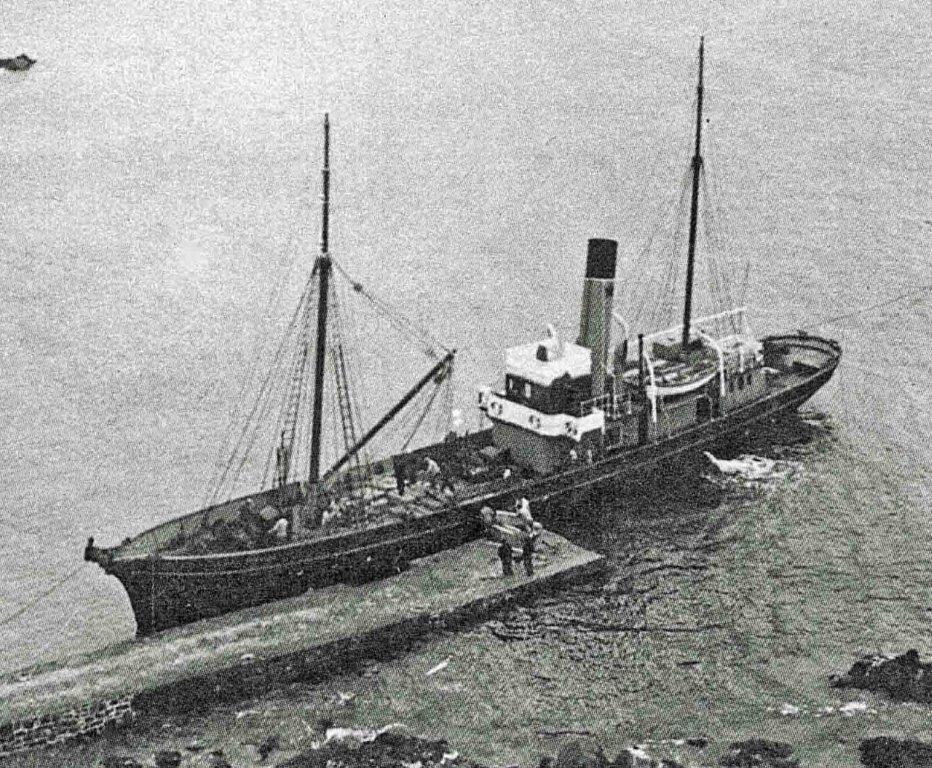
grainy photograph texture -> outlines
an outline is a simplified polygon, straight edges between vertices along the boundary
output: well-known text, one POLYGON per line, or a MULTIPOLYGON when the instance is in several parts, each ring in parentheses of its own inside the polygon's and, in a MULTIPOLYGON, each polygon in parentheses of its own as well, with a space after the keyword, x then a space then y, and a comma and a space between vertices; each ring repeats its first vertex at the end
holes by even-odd
POLYGON ((930 346, 932 275, 932 31, 924 2, 483 2, 256 0, 7 0, 0 8, 0 311, 2 464, 0 616, 0 764, 57 768, 623 768, 932 766, 932 572, 930 346))

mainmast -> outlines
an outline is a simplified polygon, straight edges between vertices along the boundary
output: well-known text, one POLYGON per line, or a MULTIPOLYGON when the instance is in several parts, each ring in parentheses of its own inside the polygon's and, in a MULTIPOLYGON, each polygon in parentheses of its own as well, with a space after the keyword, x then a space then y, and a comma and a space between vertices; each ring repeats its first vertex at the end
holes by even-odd
POLYGON ((320 250, 313 270, 318 273, 319 290, 315 355, 314 392, 309 479, 309 486, 313 494, 320 474, 321 427, 322 421, 324 378, 326 356, 328 295, 331 260, 329 254, 329 204, 330 182, 329 149, 329 114, 324 115, 324 152, 322 174, 322 220, 320 250))
POLYGON ((697 107, 695 141, 695 151, 692 160, 692 188, 688 248, 688 255, 685 296, 682 331, 681 352, 685 356, 689 341, 696 241, 698 212, 700 174, 702 169, 703 162, 701 154, 701 134, 703 93, 704 37, 701 36, 699 50, 699 75, 697 89, 697 107))

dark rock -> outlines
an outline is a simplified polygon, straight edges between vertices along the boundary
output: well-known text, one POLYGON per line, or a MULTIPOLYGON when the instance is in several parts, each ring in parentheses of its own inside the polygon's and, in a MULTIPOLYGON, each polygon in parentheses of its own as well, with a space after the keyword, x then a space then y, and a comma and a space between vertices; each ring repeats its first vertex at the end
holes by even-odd
POLYGON ((846 674, 831 677, 832 687, 855 688, 885 693, 895 700, 932 703, 932 663, 923 663, 917 650, 912 649, 903 654, 892 658, 880 655, 871 655, 863 657, 854 663, 846 674))
POLYGON ((757 738, 753 738, 745 741, 732 743, 725 754, 720 758, 720 765, 729 768, 799 768, 800 762, 793 757, 793 749, 790 745, 780 742, 757 738))
POLYGON ((25 54, 20 54, 12 58, 0 58, 0 69, 6 69, 12 71, 26 71, 37 61, 25 54))
POLYGON ((266 760, 271 753, 279 749, 280 745, 279 737, 275 734, 271 734, 257 746, 257 750, 261 760, 266 760))
POLYGON ((690 737, 685 739, 685 742, 688 746, 700 749, 703 749, 708 746, 708 739, 701 737, 690 737))
POLYGON ((574 740, 563 745, 558 752, 555 763, 555 768, 606 768, 608 762, 601 747, 593 748, 584 746, 580 741, 574 740))
POLYGON ((227 759, 222 749, 212 750, 208 764, 209 768, 233 768, 227 759))
MULTIPOLYGON (((451 751, 446 741, 432 741, 410 736, 394 731, 386 731, 372 741, 359 744, 353 741, 332 741, 315 750, 309 750, 279 765, 278 768, 402 768, 406 765, 421 763, 424 768, 439 768, 445 754, 451 751)), ((452 768, 483 768, 462 758, 446 761, 445 766, 452 768)))
POLYGON ((862 764, 868 768, 932 768, 932 744, 911 739, 900 740, 888 737, 875 737, 862 740, 859 745, 859 750, 862 764))
POLYGON ((315 724, 315 729, 321 733, 325 733, 327 729, 331 728, 335 725, 335 721, 330 717, 325 716, 318 719, 315 724))
POLYGON ((178 768, 182 761, 182 756, 180 752, 173 750, 163 750, 155 753, 154 760, 156 768, 178 768))

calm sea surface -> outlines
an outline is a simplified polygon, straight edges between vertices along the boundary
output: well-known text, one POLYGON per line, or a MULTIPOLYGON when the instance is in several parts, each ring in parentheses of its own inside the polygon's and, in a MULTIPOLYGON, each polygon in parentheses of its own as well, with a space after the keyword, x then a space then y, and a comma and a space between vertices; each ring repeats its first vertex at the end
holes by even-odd
MULTIPOLYGON (((650 261, 637 258, 679 188, 686 165, 698 35, 707 34, 708 170, 723 249, 718 258, 748 301, 759 333, 810 325, 932 282, 932 36, 924 2, 473 3, 133 0, 7 1, 0 12, 0 56, 27 52, 40 61, 28 74, 0 73, 0 457, 0 621, 78 567, 87 535, 110 544, 201 503, 253 355, 280 330, 316 250, 320 115, 328 109, 333 119, 334 254, 356 276, 462 354, 454 403, 471 413, 474 388, 500 376, 504 347, 535 337, 549 321, 571 336, 576 326, 586 237, 609 236, 621 241, 620 291, 630 315, 650 285, 650 261)), ((733 627, 726 645, 747 651, 712 662, 707 695, 740 696, 752 658, 776 680, 808 665, 843 664, 856 648, 932 646, 930 335, 929 304, 907 303, 820 329, 845 344, 844 367, 811 407, 821 415, 800 445, 757 447, 778 464, 767 479, 659 501, 691 523, 637 527, 629 510, 602 511, 580 537, 624 566, 652 551, 661 560, 700 548, 705 570, 677 569, 664 610, 733 627)), ((124 640, 134 629, 128 602, 117 582, 88 564, 42 601, 0 626, 0 670, 124 640)), ((370 390, 402 391, 422 371, 412 365, 364 364, 370 390)), ((663 651, 639 673, 666 675, 663 651)))

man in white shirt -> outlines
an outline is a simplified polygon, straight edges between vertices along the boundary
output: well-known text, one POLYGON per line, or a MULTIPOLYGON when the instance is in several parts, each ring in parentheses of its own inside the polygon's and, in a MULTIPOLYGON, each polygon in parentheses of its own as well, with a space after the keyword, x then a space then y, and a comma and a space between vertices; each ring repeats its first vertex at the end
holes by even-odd
POLYGON ((278 519, 270 531, 270 535, 279 542, 287 541, 288 537, 289 521, 284 517, 278 519))

